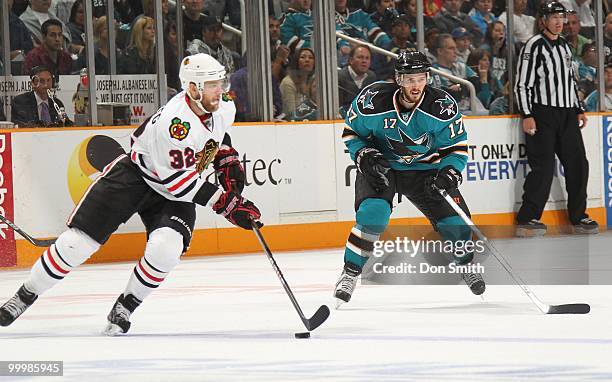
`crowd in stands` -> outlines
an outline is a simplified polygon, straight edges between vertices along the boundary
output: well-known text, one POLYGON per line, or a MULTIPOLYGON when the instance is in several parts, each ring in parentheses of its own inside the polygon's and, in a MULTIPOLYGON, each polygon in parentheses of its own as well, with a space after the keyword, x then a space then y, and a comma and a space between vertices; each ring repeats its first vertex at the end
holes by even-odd
MULTIPOLYGON (((535 32, 535 12, 541 0, 514 0, 514 32, 509 34, 505 0, 423 0, 426 53, 435 68, 471 82, 476 87, 479 113, 508 113, 507 95, 512 86, 508 81, 507 55, 510 48, 516 53, 535 32)), ((87 59, 83 0, 7 0, 10 8, 10 48, 13 65, 20 73, 29 74, 33 67, 44 65, 56 74, 76 74, 86 67, 87 59)), ((162 0, 162 17, 165 65, 169 87, 179 91, 178 62, 179 51, 184 54, 207 53, 219 60, 234 77, 230 80, 238 109, 237 120, 248 120, 250 116, 247 93, 248 67, 238 40, 223 29, 222 22, 241 29, 240 0, 183 0, 183 41, 178 42, 175 3, 162 0)), ((312 48, 312 0, 268 0, 275 117, 292 120, 317 119, 316 83, 314 73, 316 54, 312 48)), ((416 47, 416 16, 417 0, 335 0, 336 30, 395 53, 416 47)), ((117 74, 151 74, 156 72, 156 58, 154 0, 113 0, 117 74)), ((570 11, 564 33, 572 48, 575 71, 579 77, 580 93, 588 106, 597 108, 596 75, 597 60, 593 10, 594 0, 561 0, 570 11)), ((362 87, 376 81, 392 81, 394 59, 338 38, 337 45, 340 115, 362 87)), ((109 34, 105 3, 109 0, 92 0, 95 70, 98 75, 109 74, 109 34)), ((451 93, 465 112, 470 108, 468 88, 435 74, 432 82, 451 93)), ((612 10, 605 0, 605 19, 604 42, 606 58, 610 56, 612 49, 612 10)), ((606 65, 606 103, 612 79, 606 65)))

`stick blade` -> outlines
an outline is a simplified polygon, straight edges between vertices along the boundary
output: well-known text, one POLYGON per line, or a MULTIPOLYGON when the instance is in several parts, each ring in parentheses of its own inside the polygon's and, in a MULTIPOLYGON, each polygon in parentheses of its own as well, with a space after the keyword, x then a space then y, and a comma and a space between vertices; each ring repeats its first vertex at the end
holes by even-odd
POLYGON ((322 305, 314 314, 310 319, 304 321, 305 324, 308 330, 311 331, 315 330, 318 327, 329 317, 330 313, 330 309, 326 305, 322 305))
POLYGON ((590 312, 590 304, 578 303, 575 304, 551 305, 548 310, 547 314, 586 314, 590 312))
POLYGON ((57 239, 55 237, 54 239, 42 240, 36 240, 31 243, 35 245, 35 246, 42 247, 48 247, 55 243, 57 239))

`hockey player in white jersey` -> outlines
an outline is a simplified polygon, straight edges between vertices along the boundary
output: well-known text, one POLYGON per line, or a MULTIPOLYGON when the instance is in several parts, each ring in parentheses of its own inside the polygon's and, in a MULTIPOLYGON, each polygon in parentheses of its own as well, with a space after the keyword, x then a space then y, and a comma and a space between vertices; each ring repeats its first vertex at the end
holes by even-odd
POLYGON ((26 310, 39 296, 63 279, 71 270, 84 262, 104 244, 115 230, 135 213, 139 214, 147 230, 147 242, 144 255, 136 265, 124 292, 120 295, 109 313, 105 334, 112 335, 127 333, 130 327, 130 315, 151 292, 161 284, 168 274, 179 262, 181 256, 188 248, 195 222, 195 205, 209 206, 236 226, 251 230, 251 220, 258 221, 260 213, 255 205, 240 195, 244 186, 244 171, 238 159, 238 154, 232 146, 228 131, 234 122, 235 108, 233 101, 226 93, 229 87, 224 67, 208 54, 198 54, 184 58, 181 64, 179 75, 183 90, 133 132, 131 154, 120 156, 107 166, 86 192, 68 219, 67 228, 35 263, 29 276, 14 296, 0 308, 0 326, 8 326, 26 310), (222 188, 205 180, 200 175, 212 163, 222 188))

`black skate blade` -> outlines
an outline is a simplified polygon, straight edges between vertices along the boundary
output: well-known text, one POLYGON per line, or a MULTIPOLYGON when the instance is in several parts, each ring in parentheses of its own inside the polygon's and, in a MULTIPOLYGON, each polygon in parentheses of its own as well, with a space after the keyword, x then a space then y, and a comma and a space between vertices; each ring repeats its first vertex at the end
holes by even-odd
POLYGON ((326 305, 322 305, 315 313, 310 319, 302 319, 309 332, 314 330, 326 321, 330 314, 330 309, 326 305))
POLYGON ((590 312, 590 304, 578 303, 577 304, 573 304, 553 305, 549 306, 547 314, 586 314, 590 312))

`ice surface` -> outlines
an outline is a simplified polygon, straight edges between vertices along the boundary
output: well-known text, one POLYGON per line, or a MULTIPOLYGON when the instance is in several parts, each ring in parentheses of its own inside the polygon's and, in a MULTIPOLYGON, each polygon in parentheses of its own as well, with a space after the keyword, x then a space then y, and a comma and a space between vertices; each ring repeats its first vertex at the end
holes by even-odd
MULTIPOLYGON (((62 282, 43 296, 10 327, 0 329, 0 360, 64 360, 64 377, 45 377, 45 381, 322 381, 481 381, 612 381, 612 285, 560 286, 533 286, 533 291, 545 302, 551 304, 586 302, 593 307, 589 315, 541 315, 516 285, 489 285, 483 299, 471 294, 465 285, 421 286, 358 285, 351 302, 338 311, 332 309, 331 317, 307 339, 294 339, 294 333, 305 330, 265 256, 261 253, 257 255, 222 256, 184 260, 132 316, 132 328, 128 336, 111 338, 100 335, 108 312, 129 278, 134 263, 83 266, 75 270, 62 282)), ((342 249, 274 254, 304 311, 310 317, 322 303, 333 308, 332 289, 342 266, 342 249)), ((0 300, 7 300, 22 283, 28 271, 0 272, 0 300)), ((534 247, 534 241, 501 241, 499 248, 517 250, 534 247)), ((612 234, 594 238, 600 256, 612 255, 608 248, 612 234)), ((40 380, 40 377, 16 377, 15 381, 40 380)))

